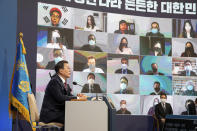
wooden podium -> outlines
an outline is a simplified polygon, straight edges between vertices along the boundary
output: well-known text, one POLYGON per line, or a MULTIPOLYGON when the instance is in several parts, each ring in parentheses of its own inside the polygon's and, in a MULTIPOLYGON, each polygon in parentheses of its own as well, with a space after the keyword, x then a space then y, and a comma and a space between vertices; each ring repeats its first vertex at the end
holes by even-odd
POLYGON ((66 101, 65 108, 65 131, 108 131, 108 108, 105 102, 103 101, 66 101))

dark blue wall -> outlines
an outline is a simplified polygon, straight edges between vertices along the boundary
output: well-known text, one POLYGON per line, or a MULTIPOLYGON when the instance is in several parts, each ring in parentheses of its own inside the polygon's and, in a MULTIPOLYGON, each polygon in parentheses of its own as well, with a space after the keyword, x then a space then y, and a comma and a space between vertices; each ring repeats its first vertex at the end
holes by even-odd
POLYGON ((3 131, 11 131, 11 128, 12 124, 10 118, 9 120, 8 107, 9 102, 8 101, 9 91, 10 81, 11 79, 14 62, 16 46, 16 35, 17 15, 17 0, 0 0, 0 10, 1 14, 0 23, 0 46, 1 44, 0 53, 0 62, 1 60, 0 69, 0 99, 1 103, 0 106, 0 130, 3 131))

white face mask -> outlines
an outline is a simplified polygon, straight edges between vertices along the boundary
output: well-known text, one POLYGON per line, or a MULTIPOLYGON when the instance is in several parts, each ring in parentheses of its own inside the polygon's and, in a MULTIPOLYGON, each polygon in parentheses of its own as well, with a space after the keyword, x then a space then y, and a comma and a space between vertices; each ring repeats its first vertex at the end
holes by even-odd
POLYGON ((123 90, 127 88, 127 85, 125 83, 121 83, 120 86, 121 89, 123 90))
POLYGON ((126 107, 126 104, 122 104, 121 107, 123 109, 127 108, 126 107))
POLYGON ((161 99, 161 103, 166 103, 167 99, 161 99))
POLYGON ((123 64, 121 65, 122 69, 127 69, 127 64, 123 64))
POLYGON ((89 40, 89 45, 95 45, 97 43, 93 40, 89 40))
POLYGON ((184 66, 185 70, 190 71, 192 70, 192 66, 185 66, 185 68, 184 66))
POLYGON ((60 60, 61 62, 63 60, 63 58, 59 56, 54 59, 56 65, 60 60))
POLYGON ((89 84, 93 84, 94 83, 94 79, 89 79, 88 82, 89 84))

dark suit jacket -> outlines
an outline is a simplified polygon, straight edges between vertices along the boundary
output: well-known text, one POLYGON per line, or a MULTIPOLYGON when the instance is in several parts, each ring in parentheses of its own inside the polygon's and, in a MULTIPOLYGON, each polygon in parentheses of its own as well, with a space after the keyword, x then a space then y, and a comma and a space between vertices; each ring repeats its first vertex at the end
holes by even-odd
POLYGON ((155 114, 156 116, 159 120, 166 117, 166 115, 174 114, 173 113, 173 111, 171 105, 169 103, 165 103, 165 108, 166 106, 165 112, 164 110, 161 103, 160 103, 156 105, 155 110, 155 114))
MULTIPOLYGON (((118 69, 114 72, 117 73, 121 73, 122 75, 122 69, 118 69)), ((132 71, 128 69, 127 70, 127 74, 134 74, 133 71, 132 71)))
MULTIPOLYGON (((180 75, 181 76, 186 76, 186 71, 182 71, 180 75)), ((196 76, 196 73, 192 71, 190 72, 190 76, 196 76)))
MULTIPOLYGON (((91 88, 91 93, 102 93, 102 91, 99 84, 93 84, 93 86, 91 88)), ((89 84, 85 84, 83 87, 82 91, 80 92, 83 93, 89 93, 89 84)))
POLYGON ((65 105, 65 101, 68 101, 72 99, 76 99, 78 97, 76 97, 71 94, 71 89, 68 84, 67 87, 67 89, 65 89, 65 85, 64 84, 58 75, 54 75, 48 84, 46 89, 42 105, 40 116, 40 121, 43 122, 47 123, 52 122, 59 122, 64 124, 65 105))
MULTIPOLYGON (((134 35, 135 34, 134 30, 126 30, 125 29, 124 34, 129 34, 134 35)), ((114 31, 114 33, 118 33, 121 34, 123 33, 119 30, 115 30, 117 31, 114 31)))
POLYGON ((164 35, 163 34, 159 32, 154 34, 155 33, 149 32, 146 34, 146 37, 157 37, 164 38, 164 35))
POLYGON ((49 61, 46 66, 45 68, 48 69, 54 69, 55 67, 55 61, 53 60, 54 61, 49 61))
POLYGON ((96 48, 90 48, 92 47, 88 44, 83 46, 79 49, 82 50, 89 51, 102 52, 103 52, 100 47, 96 46, 94 47, 96 48))
MULTIPOLYGON (((122 94, 133 94, 133 90, 130 88, 128 89, 126 89, 122 91, 122 94)), ((117 91, 116 90, 115 94, 121 94, 121 90, 117 91)))
MULTIPOLYGON (((149 71, 145 74, 147 75, 155 75, 154 73, 152 72, 154 71, 149 71)), ((156 74, 157 75, 165 75, 162 73, 158 72, 158 74, 156 74)))
POLYGON ((120 110, 117 111, 116 114, 131 114, 131 112, 126 109, 125 111, 124 111, 120 109, 120 110))
MULTIPOLYGON (((164 93, 165 92, 161 91, 157 94, 160 95, 164 93)), ((157 93, 154 92, 150 93, 150 95, 157 95, 155 94, 157 93)))

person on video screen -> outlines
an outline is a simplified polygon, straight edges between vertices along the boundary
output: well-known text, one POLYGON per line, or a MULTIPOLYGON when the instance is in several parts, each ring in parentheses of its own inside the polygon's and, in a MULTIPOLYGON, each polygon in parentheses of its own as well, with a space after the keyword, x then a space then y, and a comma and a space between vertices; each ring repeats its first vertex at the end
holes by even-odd
POLYGON ((86 59, 88 59, 87 62, 87 64, 89 68, 83 70, 83 72, 89 72, 100 73, 104 73, 104 72, 101 68, 97 68, 96 65, 96 58, 94 56, 90 56, 86 59))
POLYGON ((127 54, 130 55, 128 54, 132 55, 133 53, 131 49, 131 48, 128 47, 128 41, 126 37, 123 37, 120 42, 119 46, 116 50, 116 53, 119 54, 127 54))
POLYGON ((185 20, 184 23, 183 27, 183 31, 179 36, 179 38, 187 38, 191 39, 192 38, 196 38, 196 32, 195 32, 191 22, 191 20, 185 20))
POLYGON ((197 57, 197 55, 194 50, 193 44, 191 42, 187 42, 185 45, 185 50, 181 55, 181 57, 197 57))
POLYGON ((197 96, 197 92, 196 88, 197 88, 194 83, 194 82, 190 80, 191 81, 187 81, 185 87, 184 91, 182 95, 193 96, 197 96))
POLYGON ((102 91, 100 87, 100 85, 95 83, 95 75, 93 73, 89 73, 87 77, 87 82, 84 86, 83 84, 83 87, 81 91, 81 93, 102 93, 102 91))
POLYGON ((159 72, 158 71, 158 65, 156 63, 152 63, 151 66, 152 70, 149 71, 145 74, 150 75, 165 75, 163 73, 159 72))
POLYGON ((155 110, 155 114, 156 116, 159 121, 159 125, 160 131, 163 131, 164 126, 166 118, 165 119, 166 115, 173 115, 173 111, 171 106, 170 103, 165 102, 167 101, 167 95, 164 93, 163 92, 160 96, 160 101, 161 101, 160 103, 156 105, 155 110))
POLYGON ((159 99, 158 98, 154 98, 153 102, 153 106, 149 108, 148 113, 146 114, 153 116, 155 113, 155 107, 158 103, 159 105, 159 99))
POLYGON ((196 114, 197 116, 197 99, 196 97, 195 102, 196 114))
POLYGON ((192 62, 190 60, 186 60, 185 62, 184 60, 184 71, 182 71, 180 72, 180 76, 196 76, 196 74, 193 70, 192 72, 192 62))
POLYGON ((87 22, 85 28, 84 26, 84 31, 96 31, 100 29, 96 26, 96 25, 95 21, 94 16, 90 15, 87 17, 87 22))
POLYGON ((123 57, 122 59, 121 57, 121 69, 117 69, 115 72, 115 73, 128 74, 134 74, 133 71, 129 70, 128 67, 128 58, 123 57))
POLYGON ((166 92, 162 91, 161 91, 160 87, 160 83, 161 82, 155 81, 153 85, 154 90, 155 91, 149 94, 152 95, 159 95, 166 92))
POLYGON ((133 94, 133 92, 132 88, 129 88, 128 85, 128 79, 127 78, 123 76, 123 77, 120 78, 120 90, 115 92, 115 94, 133 94))
POLYGON ((99 52, 103 52, 101 49, 101 48, 96 45, 96 37, 92 34, 91 33, 88 37, 88 44, 84 45, 80 48, 80 50, 89 51, 99 52))
POLYGON ((180 114, 183 115, 196 115, 196 113, 195 104, 193 100, 189 99, 185 102, 185 105, 186 111, 184 111, 180 114))
POLYGON ((118 114, 131 114, 131 112, 127 110, 126 105, 127 107, 126 102, 126 100, 121 100, 120 103, 120 109, 115 113, 118 114))
POLYGON ((152 49, 150 49, 149 55, 158 56, 163 56, 164 55, 162 51, 162 46, 161 41, 157 41, 155 42, 154 43, 152 49))
POLYGON ((134 35, 134 32, 130 30, 126 21, 125 20, 121 20, 119 23, 119 30, 117 30, 113 33, 126 34, 130 34, 134 35))
POLYGON ((164 36, 161 32, 160 34, 160 30, 159 23, 156 22, 152 22, 151 25, 151 31, 149 32, 147 32, 146 36, 149 37, 157 37, 164 38, 164 36))
POLYGON ((51 22, 52 26, 57 26, 55 27, 59 26, 59 23, 62 16, 62 11, 61 13, 60 9, 56 8, 52 8, 50 11, 51 22))

